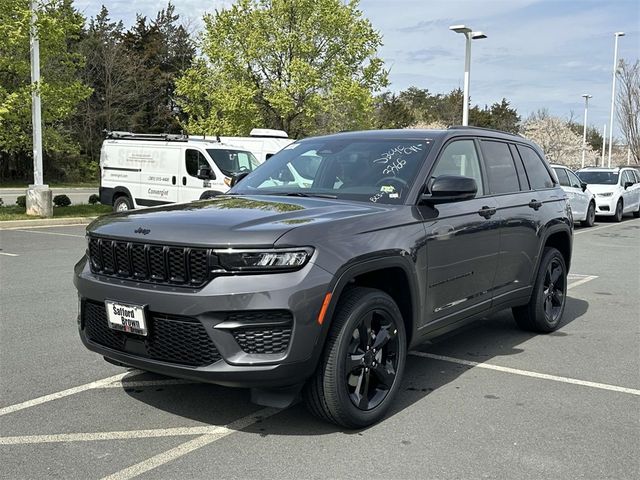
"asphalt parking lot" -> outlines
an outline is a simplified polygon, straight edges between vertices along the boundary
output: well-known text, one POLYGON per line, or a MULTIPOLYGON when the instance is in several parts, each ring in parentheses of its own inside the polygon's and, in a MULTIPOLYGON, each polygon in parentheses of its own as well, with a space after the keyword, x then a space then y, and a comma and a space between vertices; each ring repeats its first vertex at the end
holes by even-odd
POLYGON ((314 419, 300 404, 281 411, 251 405, 247 391, 175 380, 116 367, 83 348, 76 331, 77 296, 71 280, 73 265, 85 251, 84 226, 0 230, 0 478, 182 478, 443 478, 549 478, 630 479, 640 474, 640 219, 627 218, 620 224, 600 222, 592 229, 577 229, 564 326, 554 334, 537 336, 517 330, 507 311, 424 345, 410 355, 401 392, 387 420, 362 431, 345 431, 314 419))

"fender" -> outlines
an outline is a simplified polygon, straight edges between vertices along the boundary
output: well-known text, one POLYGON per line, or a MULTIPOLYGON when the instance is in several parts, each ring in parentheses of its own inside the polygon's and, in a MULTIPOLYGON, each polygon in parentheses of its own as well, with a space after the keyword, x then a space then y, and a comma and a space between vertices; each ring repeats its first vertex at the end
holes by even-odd
POLYGON ((113 200, 117 194, 123 193, 129 197, 133 202, 133 197, 130 192, 127 188, 122 186, 112 187, 102 187, 102 185, 99 189, 100 202, 105 205, 113 205, 113 200))
POLYGON ((569 238, 569 258, 566 265, 568 273, 570 268, 572 252, 573 232, 572 225, 569 224, 569 220, 566 220, 567 223, 556 223, 546 226, 544 235, 541 240, 538 252, 538 256, 537 265, 534 274, 529 282, 532 284, 537 276, 540 265, 543 250, 550 236, 557 233, 566 233, 569 238))
POLYGON ((333 316, 340 297, 346 287, 354 277, 381 269, 395 267, 403 270, 408 280, 410 291, 412 319, 411 331, 407 331, 408 338, 412 340, 416 338, 417 327, 420 316, 420 297, 417 279, 415 275, 415 268, 411 262, 411 258, 408 252, 400 250, 377 252, 364 258, 357 259, 346 264, 337 271, 328 289, 332 296, 324 318, 321 332, 317 340, 314 356, 316 361, 323 349, 326 337, 331 326, 333 316))

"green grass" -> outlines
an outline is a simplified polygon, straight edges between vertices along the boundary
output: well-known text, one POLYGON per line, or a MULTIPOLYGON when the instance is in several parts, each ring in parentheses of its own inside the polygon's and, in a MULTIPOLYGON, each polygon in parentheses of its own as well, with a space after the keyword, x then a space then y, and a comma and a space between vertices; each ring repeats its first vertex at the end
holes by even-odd
MULTIPOLYGON (((97 204, 96 205, 82 204, 80 205, 73 205, 65 207, 54 207, 53 212, 53 218, 76 217, 85 217, 96 216, 112 212, 112 206, 97 204)), ((18 206, 7 206, 3 207, 0 207, 0 221, 15 220, 27 220, 36 219, 40 217, 27 216, 25 211, 26 210, 18 206)))
MULTIPOLYGON (((99 182, 75 182, 77 183, 69 182, 60 182, 52 181, 47 183, 50 188, 99 188, 99 182)), ((23 188, 26 190, 28 187, 28 183, 17 181, 2 181, 0 184, 0 188, 9 188, 16 189, 23 188)))

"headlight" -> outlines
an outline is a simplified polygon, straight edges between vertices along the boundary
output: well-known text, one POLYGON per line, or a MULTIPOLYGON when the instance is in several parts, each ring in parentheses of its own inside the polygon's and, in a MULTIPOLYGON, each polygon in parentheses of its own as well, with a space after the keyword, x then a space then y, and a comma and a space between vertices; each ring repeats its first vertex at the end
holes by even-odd
POLYGON ((597 196, 602 197, 611 197, 613 194, 613 192, 605 192, 603 193, 598 193, 597 196))
POLYGON ((219 259, 219 263, 224 269, 234 271, 278 271, 295 270, 303 267, 307 262, 313 253, 313 249, 309 247, 289 249, 257 250, 238 250, 234 249, 222 250, 218 250, 215 252, 219 259))

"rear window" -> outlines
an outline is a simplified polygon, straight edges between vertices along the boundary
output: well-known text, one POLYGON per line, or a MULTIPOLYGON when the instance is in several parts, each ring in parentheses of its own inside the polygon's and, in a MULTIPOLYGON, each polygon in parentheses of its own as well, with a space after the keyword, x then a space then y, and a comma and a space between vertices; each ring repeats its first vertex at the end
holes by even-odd
POLYGON ((516 192, 520 191, 520 186, 515 165, 508 144, 502 142, 490 141, 482 141, 481 146, 483 155, 487 169, 487 174, 490 192, 493 194, 499 194, 516 192))
POLYGON ((570 186, 570 184, 568 176, 566 170, 562 168, 555 168, 553 169, 558 179, 561 186, 570 186))
POLYGON ((544 161, 532 148, 521 145, 517 145, 532 189, 539 189, 550 188, 554 186, 554 181, 551 176, 544 163, 544 161))

